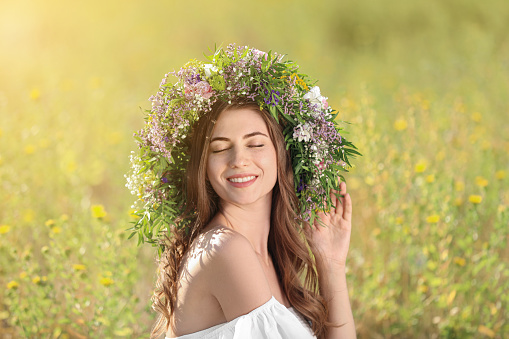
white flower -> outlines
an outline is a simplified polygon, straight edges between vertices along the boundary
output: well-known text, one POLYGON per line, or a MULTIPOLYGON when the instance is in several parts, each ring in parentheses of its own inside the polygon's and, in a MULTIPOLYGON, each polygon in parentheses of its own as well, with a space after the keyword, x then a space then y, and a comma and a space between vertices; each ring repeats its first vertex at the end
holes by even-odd
POLYGON ((312 138, 312 127, 310 124, 306 123, 304 124, 300 124, 294 128, 293 138, 296 139, 300 142, 304 141, 307 142, 312 138))
POLYGON ((217 67, 211 64, 205 64, 204 67, 205 74, 207 78, 211 76, 212 74, 212 72, 216 72, 218 71, 217 67))
POLYGON ((263 59, 267 60, 268 53, 267 55, 267 53, 256 49, 252 49, 251 51, 253 55, 254 58, 256 59, 265 58, 263 59))
POLYGON ((310 89, 310 91, 303 96, 304 99, 309 100, 309 102, 313 104, 318 105, 318 107, 322 109, 326 109, 328 106, 327 100, 328 98, 327 97, 323 97, 320 92, 320 88, 317 86, 315 86, 310 89))

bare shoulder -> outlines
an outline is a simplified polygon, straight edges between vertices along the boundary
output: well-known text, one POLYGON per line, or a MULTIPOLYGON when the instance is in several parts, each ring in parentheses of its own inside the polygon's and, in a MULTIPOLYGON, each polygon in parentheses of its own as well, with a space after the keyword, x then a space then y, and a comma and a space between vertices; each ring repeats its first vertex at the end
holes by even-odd
POLYGON ((272 296, 270 287, 258 258, 249 241, 241 234, 229 228, 222 226, 217 226, 201 234, 204 247, 204 274, 209 282, 210 293, 218 300, 227 321, 231 320, 248 313, 268 301, 272 296))

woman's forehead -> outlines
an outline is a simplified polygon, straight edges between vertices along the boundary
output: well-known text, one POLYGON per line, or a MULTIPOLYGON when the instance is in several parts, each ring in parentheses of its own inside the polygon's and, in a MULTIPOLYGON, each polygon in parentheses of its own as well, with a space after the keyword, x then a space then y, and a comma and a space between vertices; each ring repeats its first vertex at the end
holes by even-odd
POLYGON ((266 124, 260 113, 251 108, 239 108, 237 109, 229 109, 222 112, 216 122, 212 133, 212 137, 229 137, 242 136, 256 132, 260 132, 268 136, 268 129, 266 124))

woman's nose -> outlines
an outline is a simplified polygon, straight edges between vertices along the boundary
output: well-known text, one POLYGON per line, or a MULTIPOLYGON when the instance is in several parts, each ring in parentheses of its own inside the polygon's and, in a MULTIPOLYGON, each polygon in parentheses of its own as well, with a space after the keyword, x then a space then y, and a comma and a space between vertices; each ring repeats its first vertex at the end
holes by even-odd
POLYGON ((231 152, 230 165, 231 168, 242 167, 243 167, 247 165, 249 161, 248 157, 247 152, 240 147, 234 147, 231 152))

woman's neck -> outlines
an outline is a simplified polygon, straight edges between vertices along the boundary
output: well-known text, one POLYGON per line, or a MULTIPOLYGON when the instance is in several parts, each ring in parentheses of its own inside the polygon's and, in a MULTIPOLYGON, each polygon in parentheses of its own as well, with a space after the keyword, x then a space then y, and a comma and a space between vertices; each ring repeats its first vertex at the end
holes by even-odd
POLYGON ((270 258, 267 245, 270 228, 271 204, 271 195, 268 195, 267 199, 260 200, 253 204, 249 205, 236 205, 227 203, 223 201, 221 203, 221 212, 217 215, 219 223, 224 223, 225 226, 230 227, 244 236, 249 240, 253 248, 261 257, 266 263, 270 258))

